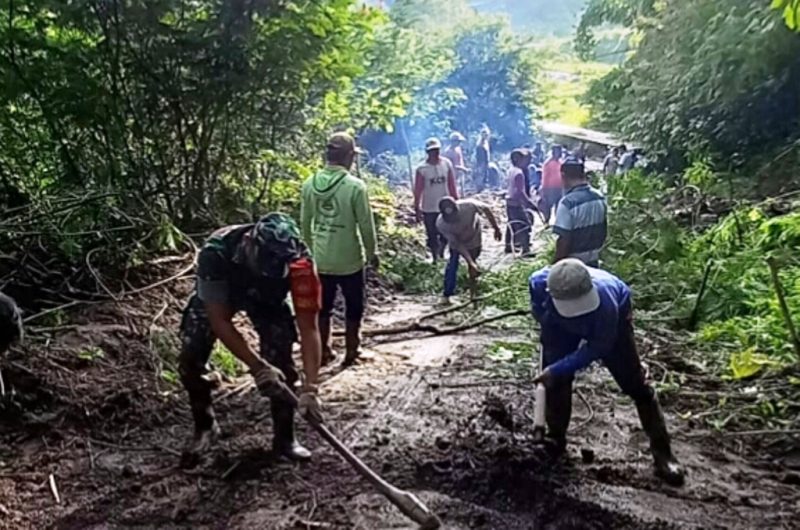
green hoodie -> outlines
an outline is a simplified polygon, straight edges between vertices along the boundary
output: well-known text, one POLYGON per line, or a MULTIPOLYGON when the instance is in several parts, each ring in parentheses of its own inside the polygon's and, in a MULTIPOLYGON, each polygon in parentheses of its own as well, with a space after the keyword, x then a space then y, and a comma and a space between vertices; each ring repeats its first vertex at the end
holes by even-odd
POLYGON ((357 272, 363 268, 366 261, 372 258, 376 251, 376 237, 374 221, 368 198, 366 186, 363 181, 353 176, 344 167, 334 166, 327 166, 305 182, 302 189, 301 212, 301 221, 304 240, 311 250, 316 265, 320 274, 345 275, 357 272))

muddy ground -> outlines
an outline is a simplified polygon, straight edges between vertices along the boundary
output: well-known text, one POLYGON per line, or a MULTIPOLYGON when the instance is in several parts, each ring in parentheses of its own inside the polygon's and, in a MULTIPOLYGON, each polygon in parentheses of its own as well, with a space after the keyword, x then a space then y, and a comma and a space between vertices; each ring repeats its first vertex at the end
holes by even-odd
MULTIPOLYGON (((687 404, 665 402, 677 454, 689 471, 688 485, 680 489, 667 487, 652 476, 646 442, 631 402, 619 395, 610 378, 599 368, 578 378, 568 460, 554 465, 543 455, 532 439, 533 388, 530 382, 530 348, 498 350, 498 344, 533 344, 529 321, 523 318, 453 336, 420 338, 406 335, 369 343, 364 362, 348 370, 328 369, 322 386, 327 422, 346 444, 391 482, 416 494, 440 516, 445 528, 538 529, 796 528, 800 502, 797 467, 760 458, 746 460, 726 444, 676 417, 687 404)), ((68 324, 38 330, 34 341, 13 352, 2 366, 8 394, 0 411, 0 527, 19 529, 183 528, 360 529, 415 528, 300 421, 299 436, 314 452, 314 462, 303 465, 277 460, 270 455, 271 428, 267 401, 245 386, 247 378, 224 382, 216 394, 216 407, 225 434, 218 447, 195 470, 180 469, 178 457, 192 430, 187 403, 180 388, 156 375, 171 367, 168 353, 188 279, 157 295, 151 293, 121 307, 110 304, 85 308, 68 324)), ((381 303, 373 303, 367 327, 391 325, 431 310, 437 300, 384 294, 381 303)), ((505 259, 496 246, 481 259, 499 267, 505 259)), ((464 315, 444 316, 442 322, 458 322, 464 315)))

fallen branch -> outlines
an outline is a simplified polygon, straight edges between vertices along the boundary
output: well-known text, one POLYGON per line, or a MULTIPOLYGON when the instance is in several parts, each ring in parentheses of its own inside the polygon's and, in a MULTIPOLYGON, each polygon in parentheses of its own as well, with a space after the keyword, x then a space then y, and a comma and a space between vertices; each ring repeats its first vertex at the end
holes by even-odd
POLYGON ((524 316, 530 314, 526 308, 517 310, 509 311, 470 323, 447 327, 440 327, 429 324, 423 324, 416 321, 405 325, 386 328, 368 329, 362 332, 363 337, 369 337, 393 335, 416 332, 428 333, 437 336, 457 333, 471 329, 500 320, 516 316, 524 316))
MULTIPOLYGON (((423 320, 427 320, 464 309, 478 302, 484 301, 506 292, 507 292, 515 287, 510 287, 501 289, 488 294, 473 298, 466 302, 455 305, 449 306, 423 314, 412 320, 410 323, 386 329, 404 329, 410 326, 420 325, 423 320)), ((386 334, 397 334, 395 333, 373 333, 378 330, 364 330, 362 333, 363 336, 372 336, 386 334)), ((332 333, 333 336, 345 336, 344 330, 334 330, 332 333)), ((401 333, 404 331, 400 331, 396 333, 401 333)))
MULTIPOLYGON (((767 429, 763 430, 733 431, 717 433, 724 437, 738 437, 761 436, 795 436, 800 435, 800 429, 788 429, 784 430, 778 429, 767 429)), ((707 433, 694 433, 688 436, 691 437, 700 437, 705 435, 707 433)))
POLYGON ((792 341, 796 356, 800 360, 800 339, 794 325, 788 305, 786 301, 783 287, 779 277, 779 271, 777 263, 773 257, 767 257, 767 263, 771 273, 773 285, 777 296, 780 308, 792 341))
POLYGON ((709 261, 706 265, 699 290, 694 306, 689 318, 688 324, 688 328, 690 331, 694 331, 698 322, 701 304, 704 295, 706 290, 709 276, 712 269, 713 262, 709 261))
POLYGON ((488 294, 473 298, 466 302, 452 306, 450 306, 424 314, 415 319, 415 322, 440 316, 463 309, 478 302, 492 298, 508 291, 515 287, 509 287, 507 288, 501 289, 488 294))

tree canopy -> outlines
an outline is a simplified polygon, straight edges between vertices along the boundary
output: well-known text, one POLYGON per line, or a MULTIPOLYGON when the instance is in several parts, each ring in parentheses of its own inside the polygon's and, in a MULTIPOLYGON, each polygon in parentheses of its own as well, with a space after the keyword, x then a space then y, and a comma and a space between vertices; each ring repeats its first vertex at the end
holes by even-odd
MULTIPOLYGON (((770 149, 796 136, 800 109, 800 39, 779 22, 767 3, 760 0, 737 0, 727 3, 722 11, 714 0, 692 0, 681 3, 651 4, 636 2, 605 2, 617 7, 625 3, 624 16, 615 20, 631 24, 639 34, 635 51, 624 64, 593 85, 588 96, 597 124, 620 132, 625 136, 641 142, 654 156, 672 168, 679 168, 693 160, 707 155, 735 166, 751 153, 770 149), (639 16, 644 10, 650 17, 639 16)), ((587 21, 582 27, 591 27, 587 21)))

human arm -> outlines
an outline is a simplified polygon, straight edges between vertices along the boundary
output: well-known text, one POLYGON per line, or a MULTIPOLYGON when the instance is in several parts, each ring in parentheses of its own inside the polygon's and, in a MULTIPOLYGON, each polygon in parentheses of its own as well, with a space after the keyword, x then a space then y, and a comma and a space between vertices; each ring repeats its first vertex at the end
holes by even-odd
POLYGON ((547 289, 547 281, 548 269, 541 269, 531 275, 529 282, 529 291, 531 307, 531 311, 534 318, 540 325, 544 325, 546 319, 548 294, 547 289))
POLYGON ((305 379, 303 386, 303 391, 310 390, 316 391, 316 386, 318 382, 318 375, 321 362, 322 353, 322 348, 318 325, 318 311, 297 311, 296 316, 297 325, 300 338, 301 354, 305 379))
POLYGON ((462 150, 460 148, 456 150, 454 165, 456 170, 467 172, 468 171, 462 150))
POLYGON ((456 184, 455 172, 454 168, 452 164, 448 164, 448 169, 447 182, 449 195, 454 199, 458 200, 458 194, 456 184))
POLYGON ((235 311, 234 305, 230 303, 230 288, 228 280, 230 276, 229 263, 227 258, 217 250, 210 248, 204 248, 198 256, 197 277, 197 296, 203 302, 210 326, 214 334, 231 353, 248 367, 255 377, 266 367, 271 366, 252 350, 244 338, 234 325, 232 321, 235 311))
POLYGON ((553 260, 553 264, 565 258, 569 257, 572 244, 571 240, 572 236, 573 219, 569 209, 562 201, 558 205, 556 212, 556 217, 555 224, 552 231, 557 235, 555 254, 553 260))
POLYGON ((313 214, 312 195, 308 190, 308 180, 305 186, 303 187, 301 200, 301 227, 303 239, 305 243, 313 253, 313 245, 312 224, 313 214))
POLYGON ((566 234, 559 235, 556 242, 554 258, 553 259, 553 263, 557 263, 559 261, 568 257, 570 252, 571 244, 571 237, 570 233, 564 233, 566 234))
MULTIPOLYGON (((233 355, 245 364, 254 375, 264 368, 266 362, 252 350, 244 338, 234 325, 232 319, 235 313, 234 309, 226 303, 212 302, 205 302, 205 308, 211 328, 214 334, 233 355)), ((271 367, 279 372, 277 368, 271 367)))
POLYGON ((568 377, 585 368, 593 362, 606 356, 611 353, 617 341, 619 311, 616 305, 601 306, 596 315, 591 315, 594 321, 590 335, 583 344, 573 352, 548 367, 552 375, 558 378, 568 377))
POLYGON ((424 188, 424 177, 418 169, 415 174, 414 189, 414 202, 413 204, 416 217, 419 222, 420 216, 420 205, 424 188))
POLYGON ((518 169, 510 175, 513 183, 512 190, 512 199, 515 199, 521 203, 526 209, 535 209, 536 207, 530 199, 529 192, 526 188, 525 174, 520 170, 518 169))
POLYGON ((502 238, 502 232, 500 228, 499 224, 496 218, 489 205, 485 203, 478 201, 474 201, 478 210, 488 221, 494 230, 494 236, 495 240, 500 241, 502 238))
POLYGON ((374 218, 369 201, 366 185, 361 185, 356 189, 354 209, 356 219, 359 229, 364 247, 367 262, 372 262, 376 256, 377 248, 377 239, 374 218))

